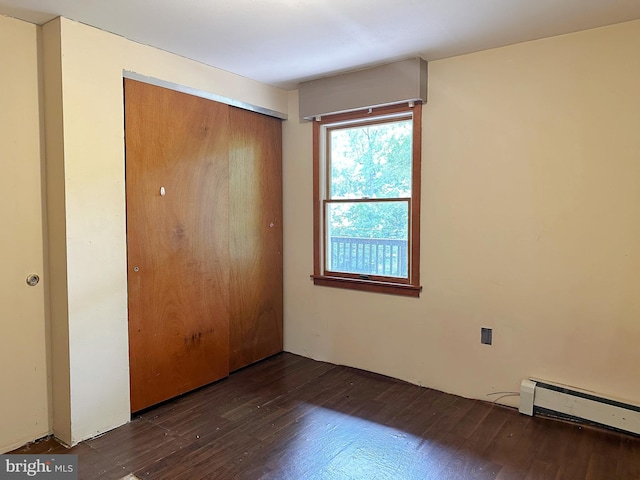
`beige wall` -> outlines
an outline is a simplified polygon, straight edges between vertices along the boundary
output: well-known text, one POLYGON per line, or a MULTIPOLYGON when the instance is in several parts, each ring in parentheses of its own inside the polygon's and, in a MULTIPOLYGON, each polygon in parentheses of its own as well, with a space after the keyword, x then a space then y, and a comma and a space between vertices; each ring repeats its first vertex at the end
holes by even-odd
POLYGON ((41 172, 42 156, 40 133, 40 99, 38 75, 38 29, 33 25, 17 20, 0 16, 0 60, 2 67, 0 78, 0 309, 0 439, 0 454, 28 441, 48 434, 50 430, 47 360, 49 356, 46 339, 46 288, 48 280, 44 267, 44 238, 41 172), (27 286, 25 279, 31 273, 40 274, 41 283, 34 287, 27 286))
POLYGON ((45 63, 55 70, 57 61, 61 75, 46 78, 46 86, 55 92, 61 88, 61 115, 47 123, 47 142, 58 142, 55 152, 57 157, 48 176, 58 200, 49 205, 52 232, 65 233, 52 256, 63 260, 52 273, 67 283, 66 305, 54 310, 53 324, 54 379, 67 375, 70 392, 67 400, 62 390, 53 398, 69 405, 69 420, 65 415, 64 408, 54 410, 54 427, 57 435, 70 444, 96 435, 129 420, 129 403, 124 153, 123 69, 283 113, 287 110, 286 92, 213 68, 65 19, 58 19, 45 26, 45 63), (64 370, 65 348, 70 367, 64 370), (55 51, 59 42, 61 56, 55 51), (64 338, 68 329, 68 344, 64 338))
POLYGON ((65 184, 63 134, 60 22, 51 22, 42 28, 42 65, 44 90, 45 129, 47 204, 48 236, 47 235, 50 296, 50 327, 51 362, 50 369, 52 373, 51 389, 52 407, 52 429, 57 437, 69 443, 71 436, 70 372, 68 309, 68 294, 66 270, 66 263, 65 184))
MULTIPOLYGON (((640 402, 640 347, 640 93, 640 21, 627 23, 433 62, 429 64, 429 101, 424 110, 421 299, 412 299, 312 286, 311 126, 297 121, 296 92, 290 93, 290 121, 285 124, 284 188, 285 206, 285 349, 302 355, 363 368, 468 397, 491 399, 487 393, 518 390, 520 381, 532 375, 640 402), (480 345, 480 327, 493 327, 494 345, 480 345)), ((517 398, 505 398, 501 402, 517 406, 517 398)))

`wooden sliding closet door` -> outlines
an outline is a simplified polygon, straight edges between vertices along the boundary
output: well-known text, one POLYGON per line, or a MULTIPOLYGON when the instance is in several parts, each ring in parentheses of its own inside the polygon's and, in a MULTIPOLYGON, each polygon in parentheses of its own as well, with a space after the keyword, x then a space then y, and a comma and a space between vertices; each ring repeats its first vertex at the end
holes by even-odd
POLYGON ((125 83, 126 169, 128 264, 128 284, 131 410, 137 411, 226 376, 229 371, 229 323, 228 296, 229 274, 229 143, 228 106, 193 96, 126 79, 125 83))
POLYGON ((231 107, 229 118, 230 211, 230 247, 231 265, 230 290, 230 370, 232 371, 282 351, 283 341, 282 203, 282 177, 281 173, 282 143, 281 121, 271 117, 231 107))

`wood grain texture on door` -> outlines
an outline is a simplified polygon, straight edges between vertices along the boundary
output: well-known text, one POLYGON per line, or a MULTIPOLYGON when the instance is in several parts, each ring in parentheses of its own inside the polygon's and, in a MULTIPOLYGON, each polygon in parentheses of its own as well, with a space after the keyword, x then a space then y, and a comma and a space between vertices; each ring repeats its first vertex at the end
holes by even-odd
POLYGON ((186 94, 126 79, 125 84, 126 170, 128 264, 128 289, 131 407, 134 412, 227 376, 229 371, 229 315, 228 296, 229 274, 229 219, 228 106, 186 94))
POLYGON ((229 113, 230 217, 230 255, 231 259, 230 294, 230 371, 235 370, 279 352, 283 350, 283 276, 282 253, 283 244, 282 217, 282 128, 280 120, 252 112, 231 107, 229 113))

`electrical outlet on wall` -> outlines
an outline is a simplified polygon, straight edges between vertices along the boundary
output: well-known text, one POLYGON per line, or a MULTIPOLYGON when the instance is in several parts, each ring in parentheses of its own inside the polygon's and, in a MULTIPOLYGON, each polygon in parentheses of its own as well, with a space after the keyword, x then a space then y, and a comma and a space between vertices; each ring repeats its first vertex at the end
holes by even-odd
POLYGON ((483 327, 481 329, 481 342, 482 344, 491 345, 492 343, 492 329, 483 327))

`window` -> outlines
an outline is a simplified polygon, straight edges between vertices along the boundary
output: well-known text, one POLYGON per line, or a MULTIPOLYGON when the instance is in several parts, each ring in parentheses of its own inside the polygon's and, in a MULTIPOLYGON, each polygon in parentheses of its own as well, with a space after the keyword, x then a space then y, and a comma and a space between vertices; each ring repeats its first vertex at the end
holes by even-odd
POLYGON ((338 287, 418 297, 420 293, 419 276, 419 238, 421 127, 421 104, 384 107, 322 117, 314 122, 314 271, 312 277, 316 285, 338 287))

